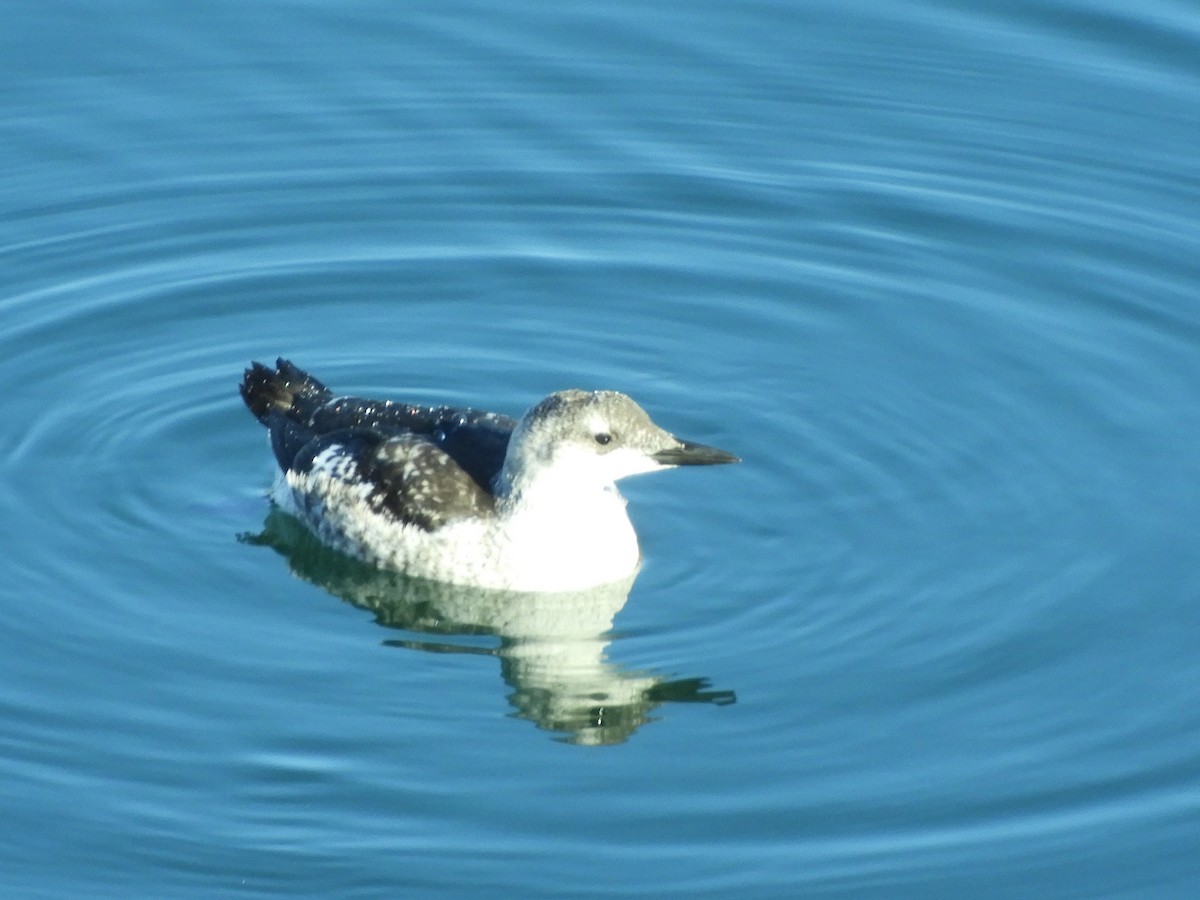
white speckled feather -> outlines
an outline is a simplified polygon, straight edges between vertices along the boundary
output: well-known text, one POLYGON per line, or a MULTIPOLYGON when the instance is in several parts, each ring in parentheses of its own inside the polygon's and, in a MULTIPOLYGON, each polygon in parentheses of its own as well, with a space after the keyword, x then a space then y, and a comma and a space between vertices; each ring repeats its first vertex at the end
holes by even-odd
POLYGON ((615 483, 620 478, 675 465, 733 462, 731 454, 679 440, 657 426, 628 396, 614 392, 565 391, 548 396, 517 422, 495 414, 336 398, 320 383, 282 359, 274 371, 257 364, 248 371, 241 391, 253 413, 268 427, 281 471, 272 498, 332 547, 373 564, 441 582, 518 591, 571 591, 631 578, 641 562, 638 541, 615 483))

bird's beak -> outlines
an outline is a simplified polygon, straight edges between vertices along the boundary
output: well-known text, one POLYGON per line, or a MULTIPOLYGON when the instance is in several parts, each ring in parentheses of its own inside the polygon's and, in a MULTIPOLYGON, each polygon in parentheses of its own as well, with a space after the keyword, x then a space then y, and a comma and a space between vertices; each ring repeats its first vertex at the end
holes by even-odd
POLYGON ((702 444, 677 440, 676 444, 651 454, 651 458, 663 465, 677 466, 696 465, 708 465, 740 462, 739 458, 725 451, 702 444))

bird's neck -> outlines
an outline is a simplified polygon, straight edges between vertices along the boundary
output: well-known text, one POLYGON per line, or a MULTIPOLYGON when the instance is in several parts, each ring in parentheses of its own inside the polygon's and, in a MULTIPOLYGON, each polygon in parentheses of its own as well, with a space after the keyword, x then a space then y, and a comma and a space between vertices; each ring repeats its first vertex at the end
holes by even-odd
POLYGON ((569 460, 546 464, 539 460, 508 458, 496 479, 494 489, 501 508, 511 514, 519 512, 534 513, 541 511, 546 515, 555 515, 557 510, 572 518, 595 506, 608 507, 616 503, 623 508, 624 502, 612 481, 599 475, 594 466, 573 463, 569 460))
POLYGON ((580 584, 616 581, 635 572, 641 558, 637 538, 625 508, 625 501, 611 481, 600 478, 594 465, 587 468, 557 461, 553 466, 512 465, 507 460, 495 486, 502 539, 508 561, 521 570, 535 570, 564 584, 575 578, 580 584))

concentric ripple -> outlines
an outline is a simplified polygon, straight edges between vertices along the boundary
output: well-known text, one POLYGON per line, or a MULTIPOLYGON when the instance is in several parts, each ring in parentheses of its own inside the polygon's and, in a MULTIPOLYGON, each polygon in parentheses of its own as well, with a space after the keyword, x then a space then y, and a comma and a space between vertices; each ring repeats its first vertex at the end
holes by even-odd
POLYGON ((120 3, 9 5, 3 49, 0 379, 6 439, 0 451, 0 540, 7 562, 0 676, 0 771, 12 808, 0 842, 0 892, 22 895, 444 894, 738 896, 1192 896, 1200 805, 1196 566, 1200 463, 1198 34, 1182 6, 1066 2, 999 4, 588 4, 164 4, 120 3), (421 593, 393 605, 373 602, 390 587, 333 566, 346 591, 239 536, 263 532, 271 456, 235 389, 244 365, 291 356, 340 391, 519 412, 552 389, 624 389, 672 432, 737 452, 742 465, 632 479, 624 487, 647 559, 626 603, 591 630, 585 667, 546 656, 522 634, 441 641, 453 617, 421 593), (606 748, 555 743, 582 726, 606 748))

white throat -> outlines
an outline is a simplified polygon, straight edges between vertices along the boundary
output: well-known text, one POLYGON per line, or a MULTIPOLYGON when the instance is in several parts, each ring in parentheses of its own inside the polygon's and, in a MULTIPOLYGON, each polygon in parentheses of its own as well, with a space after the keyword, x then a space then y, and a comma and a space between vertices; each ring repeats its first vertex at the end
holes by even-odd
POLYGON ((508 558, 519 567, 543 572, 548 582, 604 583, 621 579, 636 571, 640 558, 637 538, 627 514, 625 501, 611 480, 605 479, 594 458, 582 455, 557 458, 554 464, 531 473, 526 470, 512 476, 507 466, 498 479, 497 492, 508 558))

